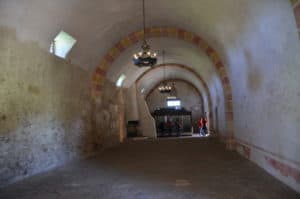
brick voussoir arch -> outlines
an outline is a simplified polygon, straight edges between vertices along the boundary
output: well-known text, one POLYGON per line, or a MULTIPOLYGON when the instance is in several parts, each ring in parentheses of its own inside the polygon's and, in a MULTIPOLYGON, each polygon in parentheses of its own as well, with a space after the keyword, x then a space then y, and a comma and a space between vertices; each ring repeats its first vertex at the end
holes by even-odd
MULTIPOLYGON (((216 70, 222 81, 223 91, 224 89, 225 106, 227 123, 227 130, 226 143, 229 148, 234 148, 235 142, 234 143, 233 122, 232 91, 229 78, 225 67, 220 57, 216 51, 206 42, 199 36, 194 33, 179 28, 169 27, 153 27, 151 28, 147 28, 146 31, 147 37, 162 37, 179 39, 192 44, 199 48, 200 50, 204 51, 214 64, 216 68, 216 70)), ((91 94, 94 99, 101 96, 102 91, 105 78, 106 72, 117 57, 124 51, 131 46, 137 43, 143 39, 143 31, 138 31, 130 34, 121 40, 110 49, 100 62, 95 71, 92 80, 91 94)))

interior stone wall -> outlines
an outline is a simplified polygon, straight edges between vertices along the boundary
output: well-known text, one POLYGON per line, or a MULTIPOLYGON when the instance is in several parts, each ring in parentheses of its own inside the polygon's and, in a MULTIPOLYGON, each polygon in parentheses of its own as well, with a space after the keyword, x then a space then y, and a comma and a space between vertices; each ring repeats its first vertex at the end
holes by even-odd
POLYGON ((210 114, 212 114, 213 121, 212 122, 211 121, 209 125, 211 132, 218 134, 222 139, 226 134, 226 109, 225 111, 226 104, 225 106, 224 92, 222 86, 222 84, 218 78, 213 78, 213 81, 209 82, 208 85, 210 94, 212 101, 212 110, 210 110, 210 114))
POLYGON ((124 140, 122 139, 125 138, 125 111, 124 90, 121 88, 117 88, 114 83, 110 82, 109 80, 105 80, 104 84, 102 88, 102 93, 101 98, 97 98, 93 105, 93 114, 92 127, 94 131, 94 136, 95 146, 98 150, 103 148, 115 146, 124 140))
POLYGON ((292 8, 289 1, 258 1, 265 4, 255 6, 248 10, 248 22, 243 24, 246 27, 241 27, 236 31, 241 33, 227 50, 227 59, 232 83, 233 93, 234 127, 235 138, 237 142, 238 149, 243 155, 256 163, 278 179, 300 192, 300 147, 299 143, 300 137, 300 83, 299 79, 300 73, 299 59, 300 45, 292 8))
POLYGON ((137 99, 137 91, 136 84, 133 84, 131 87, 126 89, 126 96, 125 94, 126 100, 126 106, 125 110, 126 114, 126 124, 129 121, 135 120, 139 120, 139 115, 137 99))
POLYGON ((1 26, 0 31, 0 148, 0 187, 23 178, 52 168, 62 164, 74 158, 85 157, 94 153, 94 148, 91 124, 91 107, 89 91, 89 85, 90 79, 87 72, 74 65, 52 55, 45 51, 41 50, 37 44, 29 41, 20 41, 13 29, 1 26))

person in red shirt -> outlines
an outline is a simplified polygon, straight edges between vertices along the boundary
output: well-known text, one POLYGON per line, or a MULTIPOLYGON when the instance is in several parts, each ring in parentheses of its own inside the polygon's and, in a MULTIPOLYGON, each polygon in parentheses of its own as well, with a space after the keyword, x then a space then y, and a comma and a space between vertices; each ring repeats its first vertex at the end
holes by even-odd
POLYGON ((203 124, 202 119, 203 121, 202 116, 199 120, 198 124, 199 128, 199 130, 200 136, 202 132, 201 133, 202 126, 203 128, 203 124))
POLYGON ((205 118, 201 117, 199 121, 200 136, 206 136, 207 132, 207 120, 205 118))

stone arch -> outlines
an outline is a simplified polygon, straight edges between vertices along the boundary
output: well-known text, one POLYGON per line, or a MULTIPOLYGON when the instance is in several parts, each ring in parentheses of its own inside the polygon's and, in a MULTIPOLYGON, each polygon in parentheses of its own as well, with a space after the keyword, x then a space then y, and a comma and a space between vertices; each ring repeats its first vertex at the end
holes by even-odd
MULTIPOLYGON (((209 89, 206 83, 202 77, 201 75, 200 75, 190 67, 187 66, 182 64, 174 63, 166 63, 164 64, 160 64, 155 66, 149 70, 147 70, 141 74, 137 80, 135 82, 136 84, 140 80, 148 73, 152 71, 165 66, 172 67, 180 68, 188 71, 197 77, 197 78, 202 84, 204 88, 206 93, 207 93, 208 103, 208 108, 210 113, 209 116, 209 120, 212 121, 213 121, 213 117, 212 110, 213 112, 212 105, 212 99, 210 94, 209 89)), ((187 83, 189 83, 188 81, 187 83)))
MULTIPOLYGON (((151 89, 146 92, 143 93, 144 97, 146 101, 146 103, 149 97, 157 88, 161 83, 165 81, 168 82, 179 82, 184 83, 189 86, 195 90, 198 96, 201 100, 202 104, 201 111, 202 109, 203 113, 207 110, 205 110, 204 99, 205 99, 203 95, 202 91, 204 91, 206 92, 204 88, 201 92, 201 90, 196 86, 191 81, 179 78, 167 78, 163 80, 156 83, 154 86, 150 87, 151 89)), ((218 135, 213 133, 215 133, 214 129, 211 128, 211 124, 213 123, 212 119, 213 120, 212 116, 210 113, 210 117, 208 121, 208 129, 214 131, 209 131, 214 134, 212 135, 218 135)), ((209 102, 207 103, 208 107, 206 106, 207 107, 209 112, 211 112, 210 105, 209 107, 209 102)), ((207 95, 207 99, 208 101, 208 96, 207 95)), ((192 111, 191 109, 190 111, 192 111)), ((197 130, 196 132, 198 132, 197 130)), ((149 108, 149 105, 148 106, 149 108)), ((199 118, 198 119, 199 121, 199 118)))
MULTIPOLYGON (((227 135, 223 138, 226 144, 229 149, 234 149, 235 143, 234 139, 233 124, 233 115, 232 94, 232 90, 229 77, 226 68, 217 52, 205 41, 201 37, 196 34, 192 32, 187 31, 183 29, 172 27, 152 27, 146 29, 147 36, 150 38, 153 37, 160 37, 173 38, 184 41, 191 44, 204 51, 211 60, 215 66, 217 72, 221 79, 222 85, 224 92, 225 105, 226 119, 226 123, 227 135)), ((97 67, 94 73, 92 78, 91 93, 93 99, 101 96, 102 91, 105 78, 106 72, 119 55, 128 48, 142 40, 143 36, 143 31, 137 31, 128 35, 122 39, 111 48, 103 57, 97 67)))

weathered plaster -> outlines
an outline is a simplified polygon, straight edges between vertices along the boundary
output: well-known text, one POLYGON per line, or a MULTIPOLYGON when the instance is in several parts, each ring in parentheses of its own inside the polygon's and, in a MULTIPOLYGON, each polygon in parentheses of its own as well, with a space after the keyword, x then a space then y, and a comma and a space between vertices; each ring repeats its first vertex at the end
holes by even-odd
POLYGON ((125 137, 125 132, 124 128, 125 124, 124 122, 125 118, 125 104, 123 90, 122 88, 116 88, 115 84, 106 79, 103 88, 103 93, 102 97, 93 102, 93 111, 92 127, 95 134, 95 144, 97 149, 100 149, 104 147, 110 147, 119 144, 121 140, 120 139, 125 137))
POLYGON ((89 83, 90 79, 85 71, 78 67, 70 64, 65 61, 51 55, 47 52, 40 49, 36 43, 26 42, 20 42, 17 37, 14 30, 1 26, 0 31, 0 143, 0 186, 39 172, 44 171, 62 164, 71 159, 91 155, 93 152, 91 122, 91 109, 89 91, 89 83))

